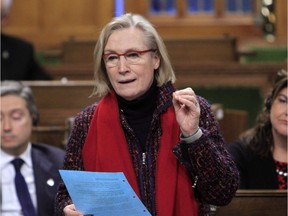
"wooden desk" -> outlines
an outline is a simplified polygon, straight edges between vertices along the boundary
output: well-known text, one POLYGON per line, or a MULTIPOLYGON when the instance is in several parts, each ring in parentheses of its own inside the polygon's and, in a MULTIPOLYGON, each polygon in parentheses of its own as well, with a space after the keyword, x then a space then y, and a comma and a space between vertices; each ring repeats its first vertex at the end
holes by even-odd
MULTIPOLYGON (((268 63, 266 64, 251 64, 229 63, 217 63, 213 62, 199 63, 190 63, 189 68, 184 65, 173 66, 177 77, 176 83, 177 87, 197 86, 205 87, 226 86, 224 87, 230 86, 235 87, 239 86, 243 87, 248 86, 259 87, 264 96, 270 88, 272 80, 278 70, 287 68, 287 63, 275 64, 268 63)), ((54 65, 46 66, 46 69, 52 77, 56 80, 66 79, 71 80, 93 80, 93 64, 80 63, 78 64, 72 64, 54 65)))
POLYGON ((32 132, 31 141, 37 143, 44 143, 58 147, 64 149, 67 142, 68 136, 67 136, 69 128, 66 126, 35 126, 37 127, 33 127, 32 132))
POLYGON ((218 62, 226 63, 231 62, 238 62, 237 41, 235 37, 211 37, 209 38, 202 38, 180 39, 168 39, 164 40, 165 45, 167 49, 168 55, 171 61, 172 65, 176 68, 183 66, 186 68, 188 68, 195 63, 218 62))
POLYGON ((277 216, 287 216, 287 190, 238 190, 235 196, 229 205, 222 207, 217 208, 214 214, 218 216, 277 216))
MULTIPOLYGON (((90 97, 94 87, 94 81, 89 81, 79 80, 60 82, 62 81, 24 81, 23 83, 31 87, 39 113, 40 120, 37 128, 34 128, 33 137, 34 141, 47 142, 59 146, 63 145, 67 140, 66 133, 68 129, 66 123, 67 119, 76 115, 86 106, 92 104, 98 100, 96 97, 90 97)), ((229 142, 237 138, 242 131, 247 128, 247 114, 239 115, 239 112, 236 113, 232 110, 225 110, 225 117, 221 120, 219 120, 223 135, 226 141, 229 142)))
MULTIPOLYGON (((164 42, 168 53, 173 65, 185 65, 189 67, 191 63, 196 62, 206 62, 207 60, 213 62, 238 62, 237 43, 237 39, 234 37, 224 36, 222 37, 191 38, 187 39, 165 39, 164 42)), ((81 40, 70 40, 63 42, 62 47, 63 62, 68 63, 75 64, 84 63, 88 63, 88 64, 93 62, 93 55, 95 46, 97 41, 81 40)))
POLYGON ((42 126, 64 126, 67 118, 74 116, 79 112, 86 106, 96 102, 97 98, 93 97, 89 97, 92 93, 94 86, 94 81, 70 81, 66 82, 56 81, 24 81, 23 84, 30 86, 33 92, 36 104, 39 111, 40 118, 39 125, 42 126))
POLYGON ((63 148, 67 143, 67 134, 70 128, 67 124, 67 120, 71 117, 74 117, 78 113, 86 106, 96 102, 97 98, 93 97, 89 97, 93 91, 94 83, 93 81, 70 81, 66 82, 56 81, 24 81, 22 83, 31 87, 39 114, 39 124, 33 128, 32 141, 37 142, 42 142, 63 148))
POLYGON ((207 62, 207 64, 198 63, 194 63, 189 69, 184 66, 179 66, 175 68, 176 78, 177 78, 176 83, 178 87, 192 86, 201 86, 214 87, 218 86, 229 87, 256 87, 260 88, 263 96, 266 95, 271 86, 272 81, 276 74, 278 70, 287 68, 287 63, 275 64, 265 63, 267 64, 251 64, 229 63, 217 63, 207 62))
POLYGON ((232 142, 238 139, 240 135, 241 134, 248 129, 248 112, 243 110, 228 109, 224 109, 224 116, 223 118, 218 120, 219 122, 220 128, 223 134, 224 139, 227 144, 232 142))

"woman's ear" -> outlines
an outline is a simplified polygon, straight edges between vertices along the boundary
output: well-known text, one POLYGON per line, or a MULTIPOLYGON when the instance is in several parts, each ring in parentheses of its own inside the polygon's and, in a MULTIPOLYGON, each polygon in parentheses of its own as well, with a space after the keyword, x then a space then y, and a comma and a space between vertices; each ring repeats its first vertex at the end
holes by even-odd
POLYGON ((154 68, 155 70, 159 68, 159 63, 155 63, 154 66, 154 68))
POLYGON ((154 70, 158 69, 160 64, 160 57, 157 55, 155 55, 154 58, 154 70))

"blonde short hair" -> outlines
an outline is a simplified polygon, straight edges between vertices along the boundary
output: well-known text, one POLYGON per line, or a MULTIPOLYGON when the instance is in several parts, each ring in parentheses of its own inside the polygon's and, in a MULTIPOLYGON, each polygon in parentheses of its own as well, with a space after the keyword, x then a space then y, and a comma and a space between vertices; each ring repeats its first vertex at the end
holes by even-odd
POLYGON ((157 49, 156 53, 160 58, 160 65, 155 74, 155 78, 157 81, 157 85, 160 86, 169 81, 174 83, 176 79, 171 63, 168 57, 167 51, 163 41, 151 23, 142 16, 135 14, 128 13, 118 17, 113 18, 102 30, 98 39, 94 52, 94 71, 95 85, 94 90, 92 94, 98 97, 102 97, 111 91, 112 87, 110 83, 109 79, 107 75, 105 64, 102 57, 108 39, 113 32, 121 29, 130 28, 137 28, 143 31, 145 38, 146 42, 150 49, 157 49))

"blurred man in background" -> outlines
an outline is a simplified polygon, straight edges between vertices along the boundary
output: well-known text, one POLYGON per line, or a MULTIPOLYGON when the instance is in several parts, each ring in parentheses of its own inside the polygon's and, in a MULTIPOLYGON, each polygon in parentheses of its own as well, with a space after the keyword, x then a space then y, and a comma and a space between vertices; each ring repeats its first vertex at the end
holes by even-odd
POLYGON ((5 216, 18 216, 22 215, 27 216, 50 216, 54 215, 54 200, 60 180, 60 176, 58 170, 62 168, 62 164, 64 159, 64 152, 62 149, 45 144, 33 143, 30 141, 33 125, 36 125, 38 120, 38 112, 33 97, 31 89, 16 81, 5 81, 1 83, 0 95, 1 105, 1 116, 0 120, 1 124, 1 149, 0 154, 1 186, 2 194, 1 211, 0 215, 5 216))
MULTIPOLYGON (((49 80, 52 78, 37 61, 35 58, 35 54, 33 45, 29 42, 19 38, 5 34, 1 30, 1 80, 49 80)), ((1 0, 1 27, 3 27, 7 21, 8 15, 13 2, 13 0, 1 0)))

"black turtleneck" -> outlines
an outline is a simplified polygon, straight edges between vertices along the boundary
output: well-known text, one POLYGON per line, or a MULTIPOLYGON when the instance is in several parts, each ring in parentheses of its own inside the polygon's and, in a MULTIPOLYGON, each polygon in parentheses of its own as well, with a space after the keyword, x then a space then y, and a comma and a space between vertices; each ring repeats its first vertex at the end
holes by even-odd
POLYGON ((154 110, 155 110, 158 91, 157 84, 155 80, 154 81, 154 82, 146 93, 138 98, 131 101, 128 101, 121 97, 117 95, 117 99, 118 101, 119 107, 123 112, 129 124, 135 133, 141 145, 143 151, 145 149, 145 145, 148 134, 152 119, 154 110))

